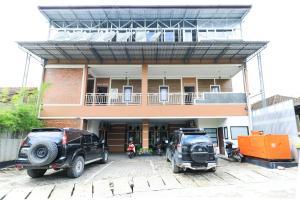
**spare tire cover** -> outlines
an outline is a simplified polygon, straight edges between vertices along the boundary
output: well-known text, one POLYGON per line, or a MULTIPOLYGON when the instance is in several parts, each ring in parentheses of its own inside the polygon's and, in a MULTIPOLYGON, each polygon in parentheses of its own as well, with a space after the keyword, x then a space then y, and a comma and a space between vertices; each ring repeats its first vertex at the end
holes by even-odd
POLYGON ((208 150, 207 146, 203 144, 196 144, 192 146, 191 147, 191 156, 192 160, 198 163, 202 163, 207 161, 209 157, 208 150))
POLYGON ((35 166, 42 166, 50 164, 53 160, 57 157, 58 151, 57 145, 53 142, 49 141, 38 141, 31 145, 30 149, 29 147, 28 155, 28 159, 31 164, 35 166))

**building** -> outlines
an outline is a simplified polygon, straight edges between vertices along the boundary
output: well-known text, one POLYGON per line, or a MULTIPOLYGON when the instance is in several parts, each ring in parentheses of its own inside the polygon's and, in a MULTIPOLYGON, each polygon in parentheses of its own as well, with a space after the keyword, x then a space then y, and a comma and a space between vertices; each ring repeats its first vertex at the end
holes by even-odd
POLYGON ((278 95, 273 96, 266 99, 266 105, 264 108, 262 101, 260 101, 252 105, 252 112, 253 130, 261 130, 268 134, 288 134, 289 138, 289 141, 293 159, 299 162, 298 154, 296 146, 299 142, 300 122, 300 99, 296 98, 278 95))
POLYGON ((220 148, 220 152, 224 154, 224 145, 223 140, 229 138, 235 139, 240 134, 248 134, 249 119, 248 114, 249 109, 248 94, 247 61, 261 52, 268 42, 262 41, 244 41, 242 35, 242 22, 252 6, 237 6, 97 6, 75 7, 39 7, 40 12, 44 15, 49 22, 49 40, 43 41, 17 42, 21 47, 30 54, 40 57, 44 62, 43 82, 51 84, 44 97, 40 117, 46 122, 48 127, 68 127, 83 128, 97 133, 106 138, 112 152, 123 152, 129 137, 133 137, 136 144, 144 148, 153 147, 158 139, 170 138, 173 130, 182 127, 204 127, 213 140, 220 148), (243 73, 243 82, 239 83, 244 86, 244 91, 239 93, 233 91, 232 78, 239 73, 243 73))

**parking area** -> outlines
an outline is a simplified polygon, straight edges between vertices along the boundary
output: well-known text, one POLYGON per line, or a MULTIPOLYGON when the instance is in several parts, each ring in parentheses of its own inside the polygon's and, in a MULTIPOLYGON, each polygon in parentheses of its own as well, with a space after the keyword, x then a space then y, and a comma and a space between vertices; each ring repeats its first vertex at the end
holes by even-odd
POLYGON ((188 171, 174 175, 171 171, 170 163, 166 161, 164 156, 157 156, 137 157, 130 159, 124 154, 118 154, 116 155, 111 155, 108 164, 93 164, 87 165, 84 174, 80 177, 76 179, 67 178, 64 171, 57 171, 49 170, 43 178, 33 179, 28 177, 25 170, 18 171, 14 168, 4 169, 0 170, 0 200, 17 199, 80 199, 118 198, 140 198, 146 195, 150 197, 174 196, 195 197, 234 198, 246 197, 250 195, 257 198, 280 198, 291 199, 295 197, 296 193, 297 167, 289 168, 284 170, 272 169, 268 169, 250 164, 231 162, 220 159, 218 163, 219 167, 215 173, 210 172, 188 171), (133 185, 133 194, 130 186, 133 185))

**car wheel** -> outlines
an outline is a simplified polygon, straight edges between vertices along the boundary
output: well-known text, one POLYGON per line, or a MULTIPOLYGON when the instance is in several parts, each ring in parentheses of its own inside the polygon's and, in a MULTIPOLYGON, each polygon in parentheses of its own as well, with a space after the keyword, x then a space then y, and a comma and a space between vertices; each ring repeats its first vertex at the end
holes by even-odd
POLYGON ((180 171, 180 169, 176 164, 174 157, 173 157, 171 162, 172 170, 173 173, 179 173, 180 171))
POLYGON ((34 178, 38 178, 41 177, 46 173, 47 169, 27 169, 27 173, 30 177, 34 178))
POLYGON ((30 146, 28 153, 28 159, 30 163, 34 166, 42 166, 50 164, 53 160, 57 157, 58 151, 57 145, 53 142, 47 141, 38 141, 30 146))
POLYGON ((84 158, 81 156, 79 156, 75 158, 73 162, 71 167, 67 169, 67 176, 71 178, 76 178, 80 176, 81 176, 84 171, 84 167, 85 163, 84 162, 84 158))
POLYGON ((102 158, 99 162, 100 164, 104 164, 107 163, 108 159, 108 157, 109 155, 107 150, 105 150, 103 154, 102 158))
POLYGON ((212 172, 216 172, 216 167, 212 167, 214 168, 211 168, 207 171, 212 172))

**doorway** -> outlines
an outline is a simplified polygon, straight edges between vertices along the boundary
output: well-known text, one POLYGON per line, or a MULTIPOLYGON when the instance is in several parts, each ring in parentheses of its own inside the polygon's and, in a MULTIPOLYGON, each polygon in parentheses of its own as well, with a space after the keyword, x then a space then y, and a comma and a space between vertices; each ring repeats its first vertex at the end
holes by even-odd
POLYGON ((98 98, 100 98, 95 102, 98 102, 100 104, 107 104, 108 100, 108 93, 107 95, 108 91, 108 87, 106 86, 98 86, 97 89, 97 93, 99 94, 98 98))
POLYGON ((220 154, 225 155, 224 140, 224 132, 223 127, 219 127, 218 130, 218 141, 220 154))
POLYGON ((193 99, 195 90, 195 87, 193 86, 184 86, 184 100, 185 104, 191 104, 193 103, 193 99))

